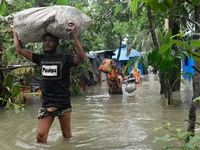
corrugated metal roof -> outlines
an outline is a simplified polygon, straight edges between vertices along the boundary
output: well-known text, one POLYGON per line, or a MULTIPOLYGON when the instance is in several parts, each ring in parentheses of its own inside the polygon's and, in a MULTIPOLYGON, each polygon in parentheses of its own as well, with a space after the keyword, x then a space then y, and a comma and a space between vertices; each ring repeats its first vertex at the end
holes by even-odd
POLYGON ((90 51, 89 54, 96 54, 108 52, 113 52, 113 50, 101 50, 99 51, 90 51))
MULTIPOLYGON (((142 54, 136 50, 135 49, 131 49, 130 53, 127 57, 126 54, 126 50, 127 52, 126 47, 124 44, 121 48, 121 52, 119 60, 121 61, 122 60, 129 60, 130 57, 141 56, 142 56, 142 54)), ((119 49, 117 49, 113 52, 116 54, 112 56, 112 58, 117 59, 117 54, 118 56, 119 49)))

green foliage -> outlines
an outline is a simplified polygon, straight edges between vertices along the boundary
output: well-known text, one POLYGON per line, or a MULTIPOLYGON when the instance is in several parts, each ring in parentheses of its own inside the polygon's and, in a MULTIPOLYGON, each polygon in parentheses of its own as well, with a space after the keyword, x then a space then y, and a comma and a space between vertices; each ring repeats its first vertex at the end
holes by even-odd
POLYGON ((93 72, 93 70, 90 62, 88 58, 87 57, 86 62, 83 63, 78 65, 77 67, 73 67, 71 70, 71 77, 70 75, 71 79, 70 77, 71 85, 71 92, 73 96, 75 96, 82 95, 84 91, 85 87, 84 88, 85 84, 85 83, 83 75, 84 71, 87 70, 91 72, 93 72))
POLYGON ((112 50, 118 48, 120 41, 120 37, 124 38, 130 31, 124 30, 127 26, 127 22, 132 19, 132 12, 128 11, 124 13, 119 13, 116 15, 114 15, 114 10, 117 4, 117 2, 108 0, 110 1, 100 1, 95 4, 91 5, 87 10, 88 14, 93 20, 93 24, 89 27, 88 31, 91 33, 86 35, 90 38, 89 43, 90 44, 92 48, 91 50, 108 50, 106 49, 112 50), (91 42, 91 41, 95 41, 96 42, 91 42))
MULTIPOLYGON (((135 64, 137 60, 139 57, 137 56, 135 57, 133 57, 128 60, 124 68, 123 72, 125 75, 127 71, 128 72, 131 68, 133 64, 134 65, 135 64)), ((135 65, 135 66, 139 66, 137 65, 135 65)), ((138 67, 136 67, 136 68, 137 68, 138 67)))
POLYGON ((10 107, 11 109, 14 105, 15 109, 22 110, 24 110, 25 106, 24 104, 15 104, 14 102, 17 97, 20 96, 20 88, 21 84, 19 82, 15 82, 14 84, 14 77, 15 79, 14 75, 8 74, 7 74, 4 80, 4 83, 5 89, 1 95, 0 100, 1 101, 6 102, 6 108, 10 109, 10 107))
POLYGON ((138 8, 138 4, 139 0, 131 0, 133 1, 129 0, 127 1, 123 1, 116 6, 114 14, 116 15, 117 13, 122 12, 122 13, 126 12, 130 9, 132 12, 136 12, 137 8, 138 8))
POLYGON ((180 40, 171 40, 167 43, 163 43, 165 44, 161 45, 160 50, 161 53, 164 53, 170 49, 171 49, 171 47, 175 45, 175 46, 184 48, 186 50, 182 51, 186 56, 191 57, 196 61, 200 61, 200 55, 199 53, 194 51, 194 47, 198 47, 200 46, 200 42, 199 40, 191 39, 187 40, 189 41, 185 41, 183 38, 183 33, 181 30, 180 33, 170 38, 176 37, 176 36, 180 38, 180 40))
POLYGON ((160 49, 154 49, 148 52, 144 55, 138 58, 138 59, 135 63, 136 68, 138 63, 142 63, 145 67, 149 66, 149 65, 154 67, 154 68, 158 69, 159 73, 162 73, 163 77, 164 76, 166 88, 165 94, 167 99, 167 104, 173 104, 172 91, 174 85, 177 80, 182 81, 180 82, 184 83, 180 76, 183 72, 179 71, 179 67, 177 64, 177 60, 179 60, 179 61, 186 56, 189 57, 193 56, 188 52, 190 52, 192 48, 190 45, 185 42, 178 40, 172 40, 172 35, 170 29, 168 32, 160 34, 162 33, 159 31, 157 31, 158 36, 160 40, 160 45, 161 43, 160 49), (173 52, 172 48, 173 45, 177 45, 181 46, 177 52, 173 52), (174 72, 175 72, 178 78, 172 83, 171 84, 171 79, 174 72), (182 47, 186 46, 185 47, 185 48, 182 47))
POLYGON ((200 96, 196 97, 194 100, 193 98, 193 102, 195 102, 200 101, 200 96))
POLYGON ((57 0, 56 4, 61 5, 68 5, 69 4, 68 0, 57 0))
POLYGON ((159 141, 163 141, 165 142, 170 141, 171 146, 165 146, 162 148, 163 150, 172 149, 188 150, 191 149, 196 150, 198 149, 197 144, 198 143, 200 142, 200 136, 192 136, 192 133, 188 132, 184 132, 180 129, 178 128, 174 131, 170 129, 171 124, 169 123, 167 123, 167 124, 161 127, 155 129, 155 131, 163 129, 167 130, 167 132, 170 132, 161 137, 154 137, 154 140, 150 143, 154 144, 159 141), (174 144, 174 145, 172 144, 173 142, 174 144))
MULTIPOLYGON (((3 88, 4 88, 1 92, 0 101, 4 104, 6 104, 6 108, 10 109, 14 107, 16 111, 23 110, 24 110, 25 106, 24 101, 27 97, 26 95, 28 94, 27 92, 23 92, 23 88, 28 89, 30 88, 30 84, 29 82, 30 76, 33 76, 36 72, 34 68, 30 67, 22 67, 12 70, 13 71, 4 72, 4 76, 3 88), (17 102, 15 101, 18 100, 17 102)), ((31 94, 33 94, 32 92, 31 94)))
POLYGON ((0 15, 3 15, 5 12, 7 8, 7 2, 4 0, 2 0, 0 6, 0 15))
MULTIPOLYGON (((153 49, 155 50, 149 51, 149 52, 144 55, 146 56, 140 56, 143 58, 139 58, 137 62, 138 63, 146 63, 151 66, 158 69, 161 74, 164 75, 166 87, 167 89, 166 93, 168 102, 168 104, 172 104, 173 102, 173 100, 171 96, 173 87, 175 82, 173 83, 171 83, 171 80, 173 72, 174 72, 178 75, 176 76, 178 77, 183 73, 179 71, 179 67, 178 67, 176 62, 177 60, 181 60, 187 53, 186 51, 179 51, 173 55, 165 55, 162 53, 160 53, 158 49, 153 49), (142 62, 139 62, 140 61, 142 62)), ((184 84, 184 81, 180 78, 178 78, 176 79, 182 81, 184 84)), ((145 66, 147 66, 146 64, 145 66)))

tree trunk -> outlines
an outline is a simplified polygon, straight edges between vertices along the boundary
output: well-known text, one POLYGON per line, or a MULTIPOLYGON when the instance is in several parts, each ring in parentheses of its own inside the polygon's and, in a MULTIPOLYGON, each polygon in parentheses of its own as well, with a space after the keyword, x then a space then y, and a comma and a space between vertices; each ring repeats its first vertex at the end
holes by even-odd
POLYGON ((158 48, 159 45, 158 44, 157 36, 156 35, 155 30, 152 19, 152 13, 150 5, 149 7, 148 5, 147 10, 148 18, 149 26, 152 38, 153 42, 155 47, 158 48))
MULTIPOLYGON (((5 91, 4 80, 4 75, 1 69, 0 72, 0 95, 1 97, 4 91, 5 91)), ((4 107, 6 104, 7 103, 0 100, 0 107, 4 107)))
POLYGON ((121 53, 122 41, 122 36, 120 34, 120 37, 119 35, 120 39, 119 49, 117 57, 117 61, 118 63, 121 53))
MULTIPOLYGON (((148 6, 147 7, 148 21, 150 30, 151 32, 152 39, 154 44, 155 48, 158 48, 159 46, 157 38, 155 31, 155 30, 152 19, 152 13, 151 8, 152 7, 148 6)), ((161 72, 160 74, 159 72, 159 81, 161 86, 160 90, 160 94, 164 94, 165 92, 164 77, 161 72)), ((156 71, 157 73, 157 68, 154 68, 156 71)))
MULTIPOLYGON (((178 20, 177 19, 171 16, 169 16, 170 20, 169 18, 169 28, 172 29, 172 35, 175 35, 179 33, 180 27, 180 23, 179 23, 174 20, 178 20)), ((171 81, 171 85, 175 84, 174 85, 172 88, 172 91, 180 91, 180 81, 176 79, 178 78, 175 72, 175 70, 172 74, 171 81)), ((181 62, 180 60, 176 60, 176 63, 179 68, 179 71, 181 71, 181 62)), ((174 46, 172 48, 174 52, 177 52, 177 48, 178 47, 174 46)), ((173 38, 176 39, 177 39, 177 37, 173 38)))
MULTIPOLYGON (((187 131, 193 133, 194 136, 195 134, 195 130, 196 114, 196 110, 199 104, 199 102, 192 102, 190 107, 189 114, 189 118, 188 127, 187 131)), ((193 96, 192 100, 193 99, 199 96, 200 94, 200 73, 196 70, 194 70, 193 83, 193 96)), ((195 21, 199 23, 200 23, 200 9, 197 7, 195 7, 195 21)), ((200 70, 200 62, 195 62, 194 64, 194 68, 198 68, 196 69, 200 70)), ((196 32, 199 32, 200 27, 196 25, 195 28, 196 32)), ((198 47, 196 47, 196 51, 200 53, 200 48, 198 47)), ((197 39, 199 39, 199 36, 196 36, 197 39)))

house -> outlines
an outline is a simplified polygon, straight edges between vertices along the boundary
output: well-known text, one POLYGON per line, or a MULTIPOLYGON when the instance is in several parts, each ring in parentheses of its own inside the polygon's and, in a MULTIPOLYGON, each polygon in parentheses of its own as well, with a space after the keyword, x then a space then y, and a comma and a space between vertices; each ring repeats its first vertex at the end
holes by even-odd
POLYGON ((192 74, 194 74, 194 69, 191 67, 194 66, 194 59, 192 58, 190 58, 186 56, 183 58, 182 59, 182 70, 184 73, 183 74, 183 78, 186 79, 191 79, 192 77, 185 73, 188 72, 192 74))

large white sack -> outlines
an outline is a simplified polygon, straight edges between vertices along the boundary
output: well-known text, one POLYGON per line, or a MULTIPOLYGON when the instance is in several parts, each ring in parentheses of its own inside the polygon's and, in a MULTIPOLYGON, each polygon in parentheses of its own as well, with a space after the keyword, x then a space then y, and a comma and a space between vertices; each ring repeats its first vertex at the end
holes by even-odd
POLYGON ((14 15, 14 20, 13 22, 15 30, 18 34, 19 37, 21 41, 26 42, 42 42, 42 36, 48 32, 62 39, 69 40, 71 39, 70 35, 68 32, 68 26, 67 26, 69 22, 74 22, 76 26, 76 32, 77 36, 80 36, 89 26, 92 22, 92 19, 84 13, 74 7, 70 6, 62 6, 58 6, 38 7, 34 8, 30 8, 19 12, 14 15))

